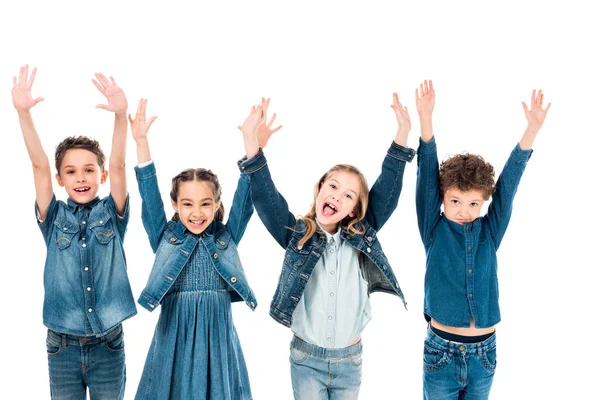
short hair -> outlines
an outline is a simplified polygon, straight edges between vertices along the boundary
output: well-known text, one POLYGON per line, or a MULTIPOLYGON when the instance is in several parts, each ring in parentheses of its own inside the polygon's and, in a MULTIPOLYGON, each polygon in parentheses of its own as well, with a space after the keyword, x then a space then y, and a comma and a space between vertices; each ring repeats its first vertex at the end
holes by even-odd
POLYGON ((56 148, 55 157, 55 164, 57 172, 60 176, 60 168, 66 152, 71 149, 82 149, 90 151, 96 155, 98 164, 103 172, 104 171, 105 155, 101 149, 98 141, 86 136, 71 136, 60 142, 56 148))
POLYGON ((495 192, 495 174, 493 166, 484 160, 481 156, 467 153, 453 155, 441 163, 439 170, 439 188, 442 198, 446 191, 451 188, 458 188, 461 192, 465 192, 473 190, 481 190, 485 201, 495 192))

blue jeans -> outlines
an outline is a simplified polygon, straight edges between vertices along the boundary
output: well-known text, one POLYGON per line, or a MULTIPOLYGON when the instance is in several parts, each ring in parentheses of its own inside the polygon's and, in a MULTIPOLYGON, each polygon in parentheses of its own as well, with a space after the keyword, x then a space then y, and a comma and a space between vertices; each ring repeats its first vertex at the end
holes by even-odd
POLYGON ((458 343, 445 340, 436 335, 428 327, 427 336, 424 344, 423 367, 423 398, 430 400, 444 400, 449 399, 474 400, 487 399, 492 385, 496 364, 496 337, 495 333, 486 340, 476 343, 458 343))
POLYGON ((290 346, 290 358, 292 383, 295 400, 350 400, 357 399, 361 382, 362 345, 360 341, 356 344, 345 348, 335 349, 327 349, 302 341, 294 336, 290 346))
POLYGON ((61 334, 48 329, 46 345, 48 356, 51 395, 51 399, 63 399, 86 400, 86 389, 90 388, 90 400, 113 399, 123 399, 125 387, 125 360, 123 334, 121 325, 102 337, 83 337, 61 334))

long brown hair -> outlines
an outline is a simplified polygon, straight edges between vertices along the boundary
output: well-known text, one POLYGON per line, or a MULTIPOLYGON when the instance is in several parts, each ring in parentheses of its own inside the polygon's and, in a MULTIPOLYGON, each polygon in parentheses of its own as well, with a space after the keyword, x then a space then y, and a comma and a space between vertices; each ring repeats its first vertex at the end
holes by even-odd
MULTIPOLYGON (((215 214, 214 219, 215 221, 222 222, 224 218, 224 207, 222 202, 220 201, 222 190, 217 177, 212 171, 202 168, 190 168, 182 171, 172 179, 172 187, 170 193, 171 200, 176 203, 178 198, 179 187, 182 182, 195 181, 202 181, 209 182, 212 186, 215 199, 216 202, 220 202, 220 204, 219 208, 215 214)), ((176 211, 172 218, 173 221, 179 221, 179 215, 176 211)))
POLYGON ((363 234, 363 227, 361 221, 365 217, 368 205, 368 197, 369 189, 365 176, 355 167, 348 164, 337 164, 330 169, 319 179, 314 188, 314 196, 312 205, 310 211, 301 218, 306 226, 306 232, 304 236, 298 243, 301 248, 313 235, 316 231, 317 225, 315 221, 316 217, 316 203, 319 192, 323 184, 334 172, 341 171, 353 174, 359 178, 360 184, 360 191, 357 204, 354 211, 356 216, 352 217, 348 216, 338 223, 341 228, 353 234, 363 234))

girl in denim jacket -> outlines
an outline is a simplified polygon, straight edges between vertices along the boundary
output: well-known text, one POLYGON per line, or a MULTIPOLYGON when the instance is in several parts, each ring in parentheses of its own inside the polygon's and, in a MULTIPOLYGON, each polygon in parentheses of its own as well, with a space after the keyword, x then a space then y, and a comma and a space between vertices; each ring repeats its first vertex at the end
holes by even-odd
MULTIPOLYGON (((216 176, 211 171, 200 168, 185 170, 172 179, 171 202, 176 212, 171 221, 167 221, 158 187, 155 168, 150 156, 147 133, 155 118, 145 120, 146 100, 141 98, 135 120, 129 117, 133 136, 136 142, 139 165, 135 169, 142 201, 142 219, 156 258, 147 285, 137 302, 152 312, 161 303, 162 310, 148 354, 135 399, 251 399, 248 375, 241 347, 231 316, 231 301, 244 301, 253 311, 256 306, 256 299, 248 284, 236 249, 253 211, 248 177, 242 175, 239 179, 228 221, 223 223, 224 208, 221 202, 221 188, 216 176)), ((259 124, 258 116, 255 112, 247 121, 248 126, 259 124)))
POLYGON ((323 175, 315 186, 313 204, 309 213, 298 219, 290 212, 286 201, 276 188, 271 178, 265 157, 260 146, 264 134, 269 132, 275 114, 267 126, 264 122, 270 100, 263 100, 260 106, 263 110, 262 129, 255 129, 251 126, 241 126, 247 155, 239 163, 241 171, 250 179, 252 199, 264 225, 286 252, 279 283, 270 308, 270 315, 278 322, 292 329, 294 334, 290 349, 291 374, 295 399, 355 399, 358 395, 361 381, 362 331, 371 319, 369 296, 374 290, 397 295, 404 301, 399 285, 377 239, 377 233, 395 209, 400 195, 405 164, 413 159, 414 151, 406 147, 410 124, 407 109, 401 105, 395 93, 393 107, 398 121, 398 132, 384 160, 381 174, 370 191, 361 172, 351 165, 336 165, 323 175))

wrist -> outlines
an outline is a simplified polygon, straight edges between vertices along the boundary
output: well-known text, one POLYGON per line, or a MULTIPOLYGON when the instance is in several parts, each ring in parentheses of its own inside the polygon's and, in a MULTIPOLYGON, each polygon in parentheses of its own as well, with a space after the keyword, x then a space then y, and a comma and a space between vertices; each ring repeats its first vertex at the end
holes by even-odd
POLYGON ((31 115, 30 108, 25 108, 27 109, 21 108, 17 109, 16 110, 19 116, 29 116, 31 115))

